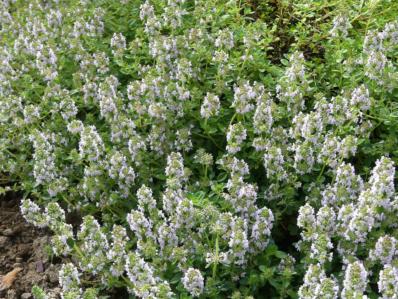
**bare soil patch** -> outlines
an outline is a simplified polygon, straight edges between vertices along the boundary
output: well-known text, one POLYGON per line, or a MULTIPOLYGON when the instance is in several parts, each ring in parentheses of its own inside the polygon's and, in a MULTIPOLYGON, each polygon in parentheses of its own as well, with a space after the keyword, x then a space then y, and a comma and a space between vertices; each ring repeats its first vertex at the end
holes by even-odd
POLYGON ((58 273, 60 266, 56 261, 50 260, 44 248, 50 244, 50 235, 48 231, 35 228, 27 223, 22 216, 19 209, 20 201, 16 198, 0 198, 0 274, 3 278, 8 273, 12 271, 17 272, 16 275, 11 274, 11 285, 2 279, 0 282, 0 299, 19 299, 17 298, 27 299, 34 298, 31 294, 31 289, 34 284, 39 285, 49 292, 50 297, 55 298, 59 298, 58 273))

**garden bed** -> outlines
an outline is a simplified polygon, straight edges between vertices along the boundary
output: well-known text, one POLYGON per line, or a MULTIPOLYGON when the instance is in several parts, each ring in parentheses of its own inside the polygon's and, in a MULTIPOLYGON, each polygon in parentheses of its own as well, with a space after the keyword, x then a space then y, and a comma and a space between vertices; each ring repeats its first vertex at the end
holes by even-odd
POLYGON ((15 277, 9 288, 5 283, 2 284, 4 289, 0 291, 0 298, 5 298, 9 299, 16 298, 33 298, 31 294, 31 289, 34 284, 38 285, 49 291, 49 295, 53 298, 59 298, 58 279, 59 264, 55 261, 51 261, 46 253, 45 247, 50 243, 49 231, 35 228, 27 223, 20 213, 19 207, 20 201, 16 197, 1 199, 0 204, 0 275, 4 275, 14 270, 18 273, 18 268, 22 269, 15 277))

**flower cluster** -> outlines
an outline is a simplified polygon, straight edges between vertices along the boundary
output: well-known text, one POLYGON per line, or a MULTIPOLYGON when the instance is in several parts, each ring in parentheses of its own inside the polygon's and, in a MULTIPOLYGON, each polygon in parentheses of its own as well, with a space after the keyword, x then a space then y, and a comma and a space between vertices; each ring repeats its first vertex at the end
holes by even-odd
POLYGON ((289 62, 290 66, 286 70, 284 76, 280 79, 279 83, 276 87, 277 94, 280 101, 286 103, 288 111, 292 113, 292 116, 298 112, 303 110, 305 106, 304 98, 308 90, 308 81, 306 77, 305 62, 303 54, 304 53, 296 52, 290 57, 289 62))
POLYGON ((398 44, 397 36, 398 26, 398 22, 392 22, 387 24, 386 24, 382 31, 371 30, 366 36, 363 46, 363 57, 361 61, 364 65, 366 76, 374 81, 379 85, 383 86, 391 91, 396 83, 397 78, 393 75, 396 70, 396 68, 389 58, 391 52, 398 44))
POLYGON ((182 280, 184 286, 194 298, 200 296, 203 291, 204 285, 203 277, 202 276, 199 270, 191 268, 189 268, 184 275, 183 279, 182 280))
MULTIPOLYGON (((397 210, 397 200, 395 196, 394 180, 395 172, 393 163, 388 157, 383 157, 377 161, 371 173, 368 183, 364 184, 360 177, 356 175, 352 166, 344 163, 336 170, 336 179, 333 185, 329 185, 320 195, 323 197, 322 202, 324 206, 316 213, 313 207, 308 203, 300 208, 297 223, 303 230, 301 234, 302 240, 299 246, 302 250, 309 247, 309 258, 313 261, 319 261, 317 265, 325 271, 325 262, 333 260, 333 249, 336 249, 344 264, 345 270, 345 276, 341 290, 341 298, 356 298, 365 296, 371 270, 365 266, 373 267, 379 264, 387 268, 397 262, 397 241, 394 236, 388 235, 377 237, 381 232, 381 227, 388 227, 392 229, 396 226, 388 220, 397 210), (367 244, 368 252, 365 264, 360 259, 364 244, 367 244)), ((381 293, 389 292, 388 282, 384 282, 383 269, 379 275, 379 289, 381 293)), ((311 271, 312 264, 306 271, 311 271)))
POLYGON ((55 233, 52 237, 52 250, 54 254, 59 255, 66 255, 71 253, 72 249, 67 241, 74 239, 73 229, 72 225, 65 223, 65 214, 64 210, 60 207, 58 203, 52 202, 48 204, 43 212, 37 204, 33 202, 29 199, 22 200, 21 208, 21 212, 26 221, 38 227, 48 227, 55 233))
MULTIPOLYGON (((396 134, 397 122, 396 111, 398 30, 396 1, 363 1, 358 5, 331 5, 325 1, 250 1, 194 0, 99 1, 87 0, 53 1, 5 1, 0 2, 0 194, 12 190, 24 196, 20 208, 24 218, 35 226, 52 230, 51 251, 65 262, 59 274, 63 298, 101 298, 118 287, 138 298, 256 298, 265 293, 274 298, 396 298, 398 275, 397 195, 395 190, 396 134)), ((45 292, 36 286, 33 292, 37 298, 47 298, 45 292)))

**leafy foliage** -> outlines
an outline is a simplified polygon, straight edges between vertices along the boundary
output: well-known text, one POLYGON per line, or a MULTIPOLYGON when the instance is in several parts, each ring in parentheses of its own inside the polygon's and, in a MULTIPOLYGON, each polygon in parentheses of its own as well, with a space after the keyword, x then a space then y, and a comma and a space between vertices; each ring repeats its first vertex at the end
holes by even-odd
MULTIPOLYGON (((113 1, 67 0, 40 1, 7 0, 0 3, 0 141, 1 194, 15 189, 25 195, 20 209, 28 222, 53 230, 52 255, 73 257, 74 263, 65 263, 59 275, 64 298, 95 298, 109 294, 115 289, 125 289, 132 298, 258 298, 265 293, 271 298, 396 298, 398 277, 397 238, 396 226, 398 203, 394 188, 397 157, 397 107, 398 2, 385 0, 342 1, 304 0, 230 1, 208 0, 127 0, 113 1)), ((45 293, 36 286, 33 291, 36 298, 47 298, 45 293)))

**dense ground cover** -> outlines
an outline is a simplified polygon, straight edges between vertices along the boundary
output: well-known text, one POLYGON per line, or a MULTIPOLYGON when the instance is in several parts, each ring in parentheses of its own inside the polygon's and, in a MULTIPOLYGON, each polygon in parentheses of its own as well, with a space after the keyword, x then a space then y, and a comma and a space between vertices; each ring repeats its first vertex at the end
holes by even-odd
MULTIPOLYGON (((394 189, 398 117, 397 102, 398 2, 391 0, 301 1, 137 0, 67 0, 39 1, 5 0, 0 3, 0 164, 3 193, 10 188, 23 194, 22 213, 28 222, 53 230, 51 255, 68 257, 59 274, 64 298, 98 298, 118 289, 128 298, 261 298, 265 295, 269 298, 398 298, 397 196, 394 189)), ((35 298, 46 298, 45 292, 35 286, 35 298)))

